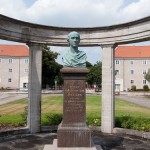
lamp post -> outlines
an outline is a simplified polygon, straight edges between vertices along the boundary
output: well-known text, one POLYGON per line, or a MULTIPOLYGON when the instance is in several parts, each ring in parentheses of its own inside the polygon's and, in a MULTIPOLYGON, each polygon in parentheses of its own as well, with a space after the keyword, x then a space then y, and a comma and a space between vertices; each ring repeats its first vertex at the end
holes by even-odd
POLYGON ((55 80, 55 91, 57 88, 57 80, 55 80))

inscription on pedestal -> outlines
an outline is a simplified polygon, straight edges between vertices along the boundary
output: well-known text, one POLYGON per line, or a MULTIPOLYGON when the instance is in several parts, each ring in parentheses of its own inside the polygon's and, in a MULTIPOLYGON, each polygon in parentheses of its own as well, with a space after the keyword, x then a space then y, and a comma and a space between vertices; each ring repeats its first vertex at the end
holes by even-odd
POLYGON ((63 118, 64 123, 77 123, 85 121, 85 90, 85 81, 83 80, 65 80, 64 83, 64 110, 63 108, 64 114, 64 120, 63 118))

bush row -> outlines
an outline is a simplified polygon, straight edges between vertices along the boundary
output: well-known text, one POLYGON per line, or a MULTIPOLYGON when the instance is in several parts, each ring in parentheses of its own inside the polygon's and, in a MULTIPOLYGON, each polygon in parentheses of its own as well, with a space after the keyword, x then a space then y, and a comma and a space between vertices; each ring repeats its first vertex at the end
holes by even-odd
MULTIPOLYGON (((123 116, 119 117, 116 117, 115 120, 115 126, 118 127, 122 128, 133 129, 137 130, 142 131, 150 132, 150 119, 146 118, 136 118, 129 116, 123 116)), ((62 118, 62 114, 54 114, 50 113, 45 115, 45 119, 43 119, 42 124, 43 125, 59 125, 60 122, 61 124, 62 118)), ((99 117, 95 117, 95 115, 88 115, 86 121, 88 125, 96 126, 100 126, 101 124, 101 118, 99 117)))
MULTIPOLYGON (((141 131, 150 132, 150 119, 148 118, 144 118, 140 117, 140 118, 123 115, 125 116, 116 117, 115 120, 115 127, 125 128, 129 129, 133 129, 141 131)), ((7 119, 4 115, 5 120, 1 119, 4 117, 2 115, 0 118, 1 118, 0 127, 3 126, 3 127, 5 126, 6 128, 10 126, 14 127, 21 126, 26 126, 27 122, 26 111, 25 114, 16 116, 13 116, 17 119, 15 121, 12 116, 7 116, 7 119)), ((54 113, 46 113, 48 114, 43 114, 42 117, 41 124, 44 125, 59 125, 61 123, 62 119, 62 114, 54 113)), ((96 126, 100 126, 101 124, 101 118, 97 115, 93 113, 89 113, 91 114, 87 114, 87 118, 86 121, 88 125, 96 126)))
POLYGON ((136 85, 132 85, 131 87, 131 91, 149 91, 150 90, 148 85, 144 85, 143 88, 144 89, 138 89, 137 90, 136 85))

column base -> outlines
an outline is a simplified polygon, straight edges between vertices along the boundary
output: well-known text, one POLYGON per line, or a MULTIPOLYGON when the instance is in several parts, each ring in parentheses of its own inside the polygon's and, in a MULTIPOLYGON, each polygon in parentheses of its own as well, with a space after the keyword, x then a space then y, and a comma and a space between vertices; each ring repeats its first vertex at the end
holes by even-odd
POLYGON ((57 147, 57 139, 54 139, 53 144, 54 145, 45 145, 43 150, 102 150, 101 146, 97 145, 92 147, 79 147, 69 148, 67 147, 63 148, 57 147))
POLYGON ((58 136, 57 135, 58 141, 58 147, 90 147, 92 146, 91 133, 91 132, 87 125, 81 126, 77 126, 65 125, 65 126, 61 123, 58 128, 58 132, 57 130, 58 136))

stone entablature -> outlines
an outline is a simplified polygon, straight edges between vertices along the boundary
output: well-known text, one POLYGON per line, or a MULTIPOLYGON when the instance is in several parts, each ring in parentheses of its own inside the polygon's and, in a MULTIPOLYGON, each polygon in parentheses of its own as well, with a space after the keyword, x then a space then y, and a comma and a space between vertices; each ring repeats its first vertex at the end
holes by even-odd
POLYGON ((35 24, 21 21, 14 19, 1 15, 0 16, 0 39, 1 39, 20 42, 26 43, 30 42, 41 43, 45 43, 49 45, 60 46, 68 46, 67 40, 67 36, 69 32, 74 30, 80 33, 81 37, 81 41, 80 46, 92 46, 116 44, 121 44, 137 42, 145 41, 150 40, 150 16, 145 18, 130 22, 116 25, 100 27, 79 28, 63 27, 48 26, 35 24))

